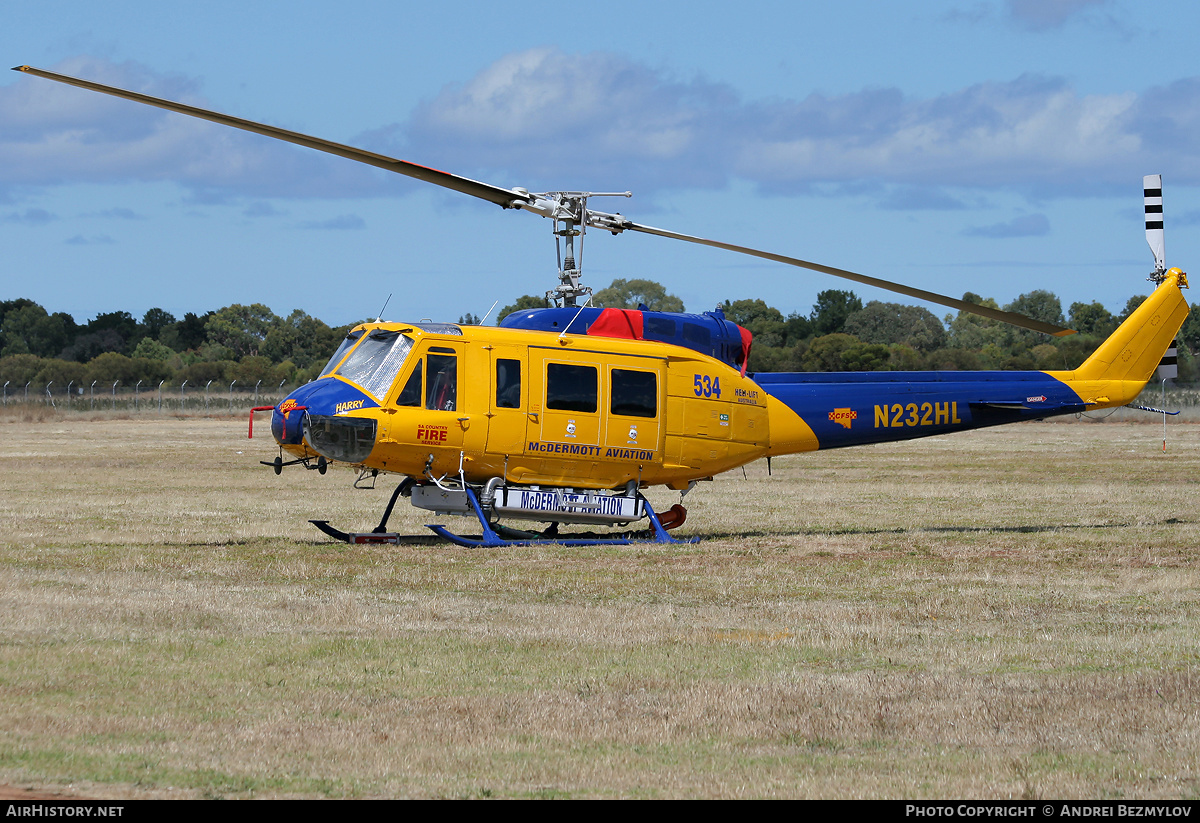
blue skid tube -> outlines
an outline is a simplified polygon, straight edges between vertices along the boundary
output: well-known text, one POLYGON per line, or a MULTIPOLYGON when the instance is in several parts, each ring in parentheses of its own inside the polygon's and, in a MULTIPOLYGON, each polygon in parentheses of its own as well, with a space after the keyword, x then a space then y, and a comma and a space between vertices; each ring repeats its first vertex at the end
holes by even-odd
POLYGON ((473 491, 468 488, 464 490, 481 525, 483 535, 477 540, 452 533, 445 526, 434 524, 426 525, 436 534, 460 546, 471 548, 482 547, 523 546, 554 544, 569 546, 598 545, 629 545, 635 543, 659 543, 682 544, 700 542, 698 537, 685 541, 672 538, 663 527, 657 515, 646 499, 640 495, 652 527, 653 535, 644 538, 632 536, 628 533, 607 538, 575 539, 571 538, 549 537, 522 539, 507 539, 501 536, 488 522, 473 491))

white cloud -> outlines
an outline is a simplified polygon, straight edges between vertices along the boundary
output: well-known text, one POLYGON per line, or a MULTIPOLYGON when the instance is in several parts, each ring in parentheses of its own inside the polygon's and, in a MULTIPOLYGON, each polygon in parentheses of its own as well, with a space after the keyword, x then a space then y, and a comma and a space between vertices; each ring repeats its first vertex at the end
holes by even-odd
POLYGON ((539 49, 505 57, 462 87, 450 87, 420 107, 408 123, 390 127, 388 149, 418 157, 432 156, 441 167, 466 173, 503 175, 494 182, 544 188, 563 187, 632 188, 645 195, 663 187, 721 187, 737 176, 775 193, 801 192, 816 184, 847 185, 867 181, 891 186, 1002 188, 1048 195, 1082 193, 1127 186, 1150 168, 1168 164, 1191 180, 1200 180, 1188 131, 1200 115, 1200 81, 1186 80, 1140 97, 1132 92, 1080 95, 1063 80, 1032 75, 975 85, 929 99, 907 98, 899 89, 872 89, 836 96, 813 94, 798 100, 742 101, 724 86, 699 79, 684 83, 612 54, 568 55, 554 49, 539 49), (1169 127, 1152 136, 1146 132, 1146 99, 1169 127))
POLYGON ((58 220, 57 216, 43 209, 37 208, 31 208, 21 212, 16 212, 10 213, 1 218, 4 222, 11 223, 19 223, 29 225, 42 225, 58 220))
POLYGON ((1060 27, 1070 18, 1089 8, 1105 5, 1108 0, 1007 0, 1008 12, 1011 18, 1023 27, 1034 31, 1038 31, 1060 27))
POLYGON ((1043 236, 1050 232, 1050 224, 1048 219, 1043 213, 1018 216, 1005 222, 967 229, 962 233, 968 236, 999 238, 1005 238, 1043 236))
MULTIPOLYGON (((354 164, 301 150, 278 151, 265 138, 31 76, 0 89, 0 178, 6 186, 40 186, 80 182, 177 181, 190 188, 218 188, 237 195, 278 196, 356 196, 381 192, 380 176, 354 164)), ((81 56, 52 67, 58 72, 203 107, 212 106, 198 94, 198 82, 177 76, 157 74, 133 62, 118 64, 81 56)))
MULTIPOLYGON (((684 81, 614 53, 568 54, 550 47, 510 54, 487 67, 465 84, 450 86, 417 107, 405 122, 382 125, 352 141, 367 148, 505 186, 606 190, 631 188, 644 197, 664 189, 724 187, 737 177, 779 194, 801 192, 817 185, 850 191, 871 188, 892 208, 953 208, 967 190, 1005 189, 1046 196, 1126 189, 1143 174, 1163 170, 1177 183, 1200 183, 1200 159, 1191 137, 1200 125, 1200 78, 1187 78, 1141 93, 1080 94, 1063 80, 1032 75, 974 85, 930 98, 913 98, 892 87, 840 95, 746 101, 721 84, 698 78, 684 81)), ((45 186, 72 181, 178 180, 198 203, 234 198, 348 197, 399 192, 381 172, 300 148, 274 146, 261 137, 33 78, 0 88, 0 178, 9 186, 45 186)), ((155 74, 142 66, 81 58, 58 66, 58 70, 205 106, 192 79, 155 74)), ((1068 17, 1084 5, 1056 5, 1068 17)))
POLYGON ((366 228, 366 221, 361 217, 354 214, 346 214, 325 220, 317 221, 304 221, 299 226, 304 229, 327 230, 360 230, 366 228))
POLYGON ((649 185, 720 185, 728 179, 715 153, 719 151, 723 112, 737 113, 737 98, 724 86, 699 80, 681 84, 643 65, 609 53, 571 55, 545 47, 507 56, 485 69, 465 85, 448 87, 416 110, 407 125, 395 127, 393 149, 430 157, 453 170, 465 167, 518 177, 496 183, 542 189, 555 187, 609 189, 627 176, 649 185))
POLYGON ((858 93, 837 98, 812 97, 798 105, 782 125, 748 135, 738 148, 736 168, 741 175, 778 191, 807 183, 865 178, 894 183, 980 187, 1043 188, 1051 182, 1071 185, 1082 176, 1090 178, 1118 158, 1131 156, 1140 150, 1141 138, 1130 130, 1129 114, 1137 99, 1131 94, 1079 96, 1060 82, 1024 76, 1012 82, 982 84, 929 100, 909 100, 876 92, 858 93), (863 116, 841 116, 862 109, 863 116))

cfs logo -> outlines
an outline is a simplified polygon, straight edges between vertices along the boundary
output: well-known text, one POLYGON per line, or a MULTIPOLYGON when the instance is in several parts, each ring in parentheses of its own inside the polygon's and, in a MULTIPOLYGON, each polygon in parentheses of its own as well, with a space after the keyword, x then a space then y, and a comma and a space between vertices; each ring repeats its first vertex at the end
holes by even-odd
POLYGON ((853 420, 857 419, 857 412, 849 408, 836 408, 828 414, 829 420, 833 421, 850 430, 853 420))
POLYGON ((298 402, 293 398, 289 398, 279 405, 279 412, 286 414, 299 406, 298 402))

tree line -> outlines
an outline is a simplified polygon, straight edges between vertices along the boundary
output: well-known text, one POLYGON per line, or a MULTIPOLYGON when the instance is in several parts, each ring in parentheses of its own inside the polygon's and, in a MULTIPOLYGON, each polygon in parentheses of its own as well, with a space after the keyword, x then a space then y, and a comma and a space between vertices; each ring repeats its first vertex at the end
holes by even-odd
POLYGON ((78 324, 69 313, 52 313, 30 299, 0 301, 0 383, 10 382, 10 388, 31 383, 40 387, 52 381, 58 387, 119 383, 127 387, 137 384, 156 385, 163 380, 197 386, 213 381, 243 385, 291 383, 313 380, 353 324, 334 328, 298 309, 281 318, 263 304, 236 304, 200 315, 188 311, 181 320, 161 308, 150 308, 139 321, 126 311, 102 313, 85 324, 78 324))
MULTIPOLYGON (((64 312, 51 313, 31 299, 0 300, 0 383, 59 386, 158 384, 162 380, 199 386, 215 381, 242 385, 300 383, 314 379, 353 324, 333 327, 298 309, 281 318, 263 304, 235 304, 199 315, 188 311, 181 320, 161 308, 151 308, 139 321, 126 311, 103 313, 83 324, 64 312)), ((750 371, 868 371, 885 370, 1070 369, 1080 364, 1146 297, 1133 296, 1116 316, 1099 303, 1072 303, 1065 314, 1057 295, 1038 289, 1000 307, 995 300, 968 292, 963 299, 1076 329, 1080 333, 1057 339, 964 312, 938 317, 923 307, 879 301, 864 302, 851 291, 832 289, 820 292, 810 312, 784 314, 760 299, 725 300, 716 308, 754 334, 750 371)), ((652 280, 618 279, 592 296, 592 306, 627 308, 642 306, 658 311, 685 311, 683 301, 652 280)), ((1196 382, 1200 340, 1200 313, 1194 308, 1180 334, 1179 383, 1196 382)), ((498 320, 514 311, 547 306, 544 298, 525 294, 500 312, 498 320)), ((480 319, 466 314, 458 322, 478 323, 480 319)))
MULTIPOLYGON (((1060 299, 1048 290, 1034 290, 1001 307, 995 300, 967 291, 963 301, 1022 314, 1038 320, 1075 329, 1077 334, 1055 338, 962 311, 939 317, 923 307, 880 301, 864 302, 850 290, 831 289, 820 292, 810 312, 784 314, 761 299, 724 300, 717 308, 754 335, 749 371, 1002 370, 1068 370, 1079 366, 1148 296, 1130 296, 1121 312, 1115 315, 1098 302, 1075 302, 1064 312, 1060 299)), ((633 309, 641 305, 655 311, 685 311, 683 301, 652 280, 617 280, 591 297, 593 306, 633 309)), ((1200 353, 1200 312, 1195 304, 1179 335, 1179 383, 1194 383, 1200 376, 1196 360, 1200 353)), ((527 294, 502 310, 500 318, 512 311, 546 306, 545 299, 527 294)))

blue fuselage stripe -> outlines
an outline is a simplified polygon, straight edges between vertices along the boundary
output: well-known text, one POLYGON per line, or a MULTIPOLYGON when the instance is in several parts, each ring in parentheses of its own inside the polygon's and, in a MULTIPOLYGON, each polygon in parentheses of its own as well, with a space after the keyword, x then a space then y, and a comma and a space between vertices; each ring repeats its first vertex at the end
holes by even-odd
POLYGON ((821 448, 832 448, 906 439, 1083 411, 1087 406, 1070 387, 1044 372, 1011 371, 1007 372, 863 372, 841 373, 765 373, 752 376, 759 385, 799 415, 815 433, 821 448))

